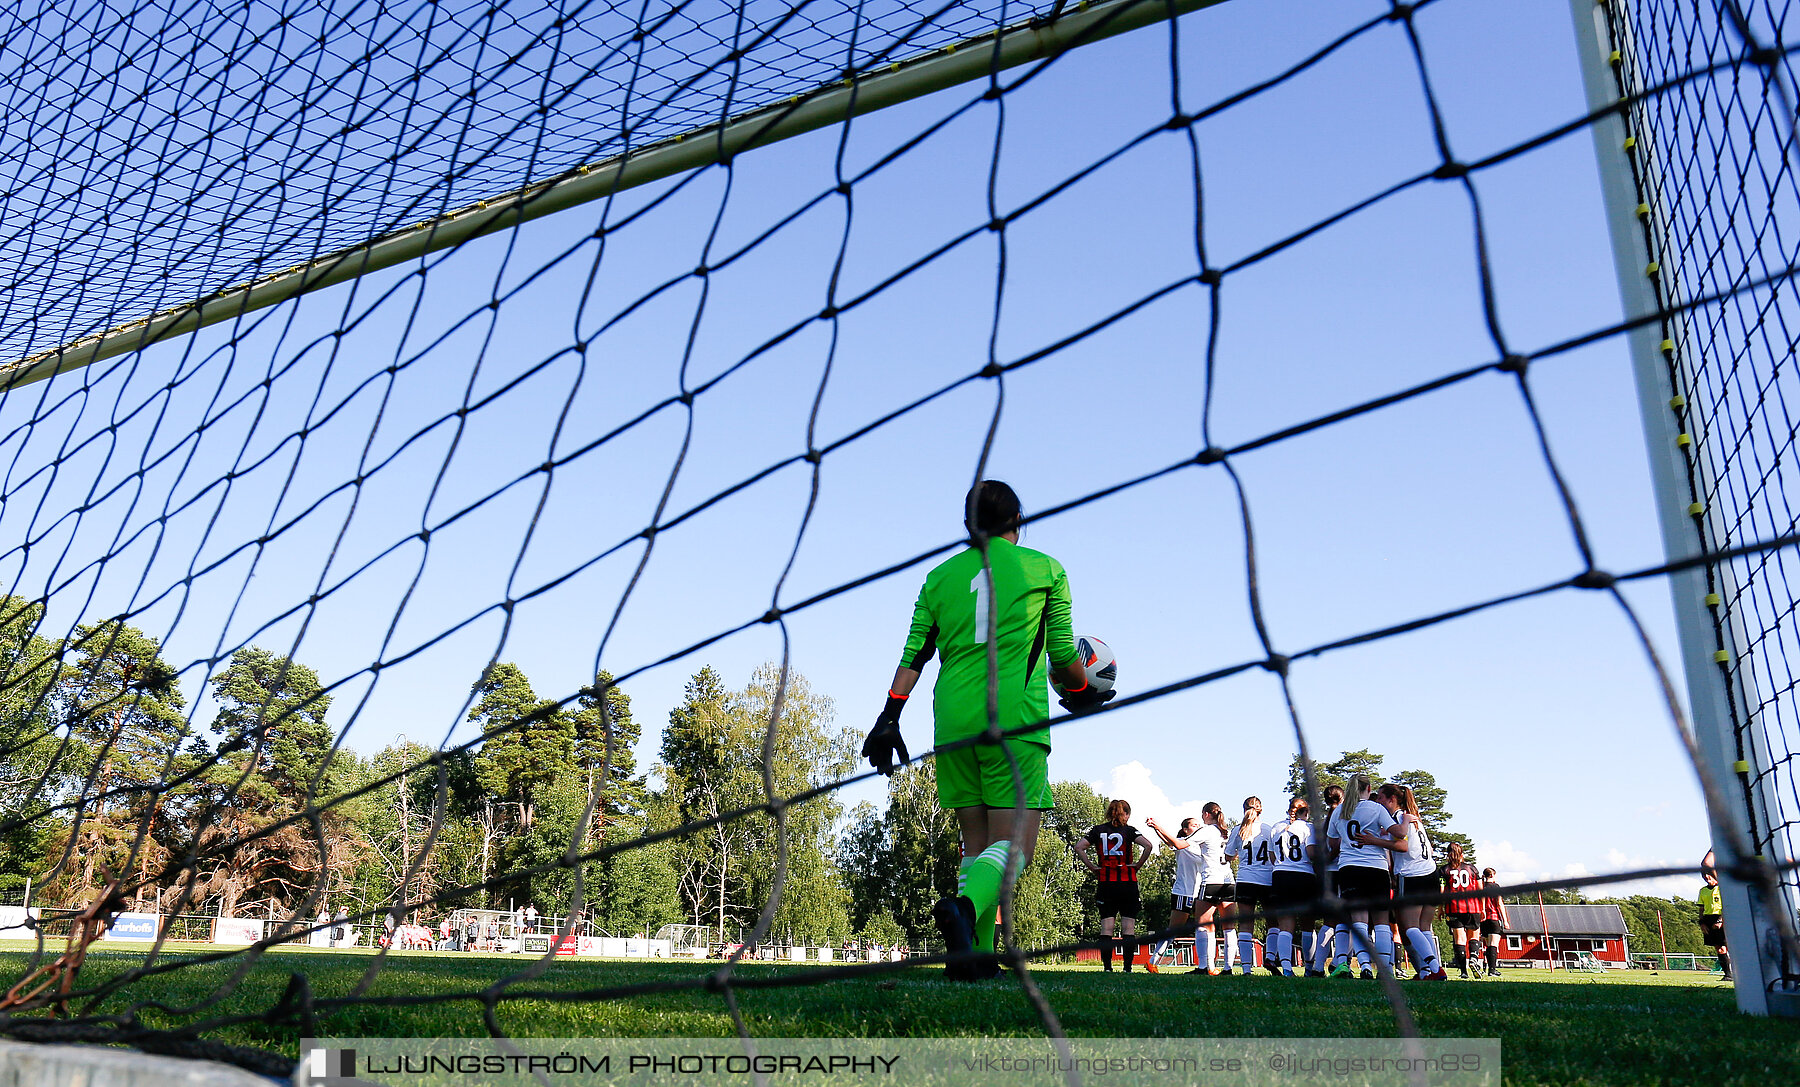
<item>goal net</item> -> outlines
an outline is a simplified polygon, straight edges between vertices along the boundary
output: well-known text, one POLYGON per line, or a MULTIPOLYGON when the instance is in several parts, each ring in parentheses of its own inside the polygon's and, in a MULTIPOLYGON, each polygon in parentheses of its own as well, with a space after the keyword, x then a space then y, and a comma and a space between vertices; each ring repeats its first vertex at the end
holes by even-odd
POLYGON ((1793 390, 1796 312, 1789 287, 1800 220, 1800 196, 1791 171, 1795 126, 1793 75, 1781 26, 1787 7, 1777 4, 1577 3, 1575 14, 1595 110, 1621 107, 1594 131, 1609 189, 1615 243, 1656 475, 1663 533, 1670 557, 1691 564, 1671 578, 1696 728, 1695 752, 1705 770, 1717 849, 1730 865, 1753 859, 1764 863, 1725 880, 1734 947, 1749 949, 1750 976, 1739 982, 1741 1006, 1800 1015, 1800 968, 1792 933, 1800 908, 1800 872, 1793 867, 1800 830, 1800 711, 1788 659, 1796 646, 1795 595, 1787 577, 1798 523, 1786 493, 1794 477, 1795 425, 1784 406, 1793 390))
MULTIPOLYGON (((1052 717, 1059 788, 1200 747, 1252 772, 1206 779, 1220 802, 1294 786, 1322 835, 1327 756, 1394 746, 1392 768, 1429 764, 1492 824, 1479 840, 1514 895, 1646 887, 1687 897, 1709 841, 1754 1010, 1791 1009, 1800 707, 1794 706, 1791 463, 1794 86, 1780 5, 1574 4, 1590 100, 1576 99, 1566 25, 1475 0, 1302 4, 681 0, 485 6, 215 3, 168 13, 103 2, 8 15, 0 401, 0 1035, 119 1043, 291 1072, 273 1037, 319 1036, 362 1011, 473 1003, 492 1032, 589 932, 656 934, 660 994, 722 1006, 742 1035, 747 949, 783 949, 764 988, 942 968, 928 910, 955 883, 954 822, 936 809, 928 753, 887 783, 856 757, 925 571, 968 544, 957 515, 974 480, 1007 478, 1026 500, 1026 539, 1068 567, 1077 622, 1121 651, 1120 694, 1095 715, 1052 717), (1626 812, 1649 780, 1680 810, 1643 816, 1678 843, 1526 860, 1512 797, 1544 780, 1586 790, 1590 808, 1626 812), (488 977, 434 974, 380 935, 405 924, 421 942, 520 952, 488 977), (1620 311, 1607 250, 1607 215, 1630 282, 1620 311), (354 969, 285 957, 321 941, 354 969), (1553 75, 1515 94, 1519 56, 1553 75), (1656 498, 1637 453, 1649 425, 1656 498)), ((1078 788, 1050 815, 1039 859, 1005 883, 999 952, 1049 1037, 1064 1030, 1033 966, 1092 950, 1066 845, 1078 788)), ((557 999, 632 1006, 648 989, 587 974, 557 999)), ((1378 970, 1399 1034, 1419 1033, 1390 963, 1378 970)), ((917 754, 930 710, 906 720, 917 754)))
POLYGON ((674 924, 666 924, 657 929, 655 939, 669 941, 672 955, 696 958, 706 958, 710 951, 714 931, 703 926, 674 924))

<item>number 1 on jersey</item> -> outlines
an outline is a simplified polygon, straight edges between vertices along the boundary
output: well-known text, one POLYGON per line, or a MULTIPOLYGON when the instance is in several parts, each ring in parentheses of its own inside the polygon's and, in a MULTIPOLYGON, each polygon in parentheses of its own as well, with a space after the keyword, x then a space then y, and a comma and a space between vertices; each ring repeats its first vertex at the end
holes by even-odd
POLYGON ((989 625, 990 595, 987 574, 985 570, 976 574, 969 586, 975 595, 974 644, 984 644, 987 639, 989 625))

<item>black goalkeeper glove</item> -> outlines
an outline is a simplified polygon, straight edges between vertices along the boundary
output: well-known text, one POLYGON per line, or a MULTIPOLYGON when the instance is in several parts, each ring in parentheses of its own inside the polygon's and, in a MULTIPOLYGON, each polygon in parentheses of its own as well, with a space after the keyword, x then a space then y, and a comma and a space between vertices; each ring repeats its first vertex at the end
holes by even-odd
POLYGON ((890 691, 887 701, 864 742, 861 753, 870 763, 873 768, 883 774, 891 774, 910 759, 900 731, 900 716, 906 702, 906 696, 895 695, 890 691))
POLYGON ((1117 692, 1110 689, 1104 692, 1099 692, 1088 682, 1080 688, 1065 689, 1059 703, 1072 714, 1083 714, 1098 708, 1113 697, 1117 692))

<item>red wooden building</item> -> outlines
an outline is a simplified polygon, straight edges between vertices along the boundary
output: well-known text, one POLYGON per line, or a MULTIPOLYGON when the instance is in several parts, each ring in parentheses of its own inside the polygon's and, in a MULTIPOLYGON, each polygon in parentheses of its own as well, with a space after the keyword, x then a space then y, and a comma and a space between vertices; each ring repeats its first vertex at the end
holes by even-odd
POLYGON ((1549 968, 1553 959, 1557 968, 1563 968, 1584 953, 1590 954, 1609 968, 1625 969, 1629 966, 1628 931, 1620 908, 1615 905, 1594 904, 1574 905, 1544 905, 1529 902, 1506 904, 1507 928, 1500 946, 1500 960, 1507 966, 1549 968))

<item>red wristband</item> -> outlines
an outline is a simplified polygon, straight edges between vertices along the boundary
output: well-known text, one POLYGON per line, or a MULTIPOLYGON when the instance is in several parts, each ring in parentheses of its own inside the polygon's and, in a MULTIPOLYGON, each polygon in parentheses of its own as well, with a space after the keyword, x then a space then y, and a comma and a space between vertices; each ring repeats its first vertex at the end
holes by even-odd
POLYGON ((1084 683, 1079 687, 1073 687, 1065 688, 1065 694, 1079 693, 1088 689, 1089 685, 1084 676, 1084 683))
POLYGON ((905 700, 910 696, 906 695, 902 695, 894 693, 891 689, 888 692, 888 697, 892 699, 905 700))

